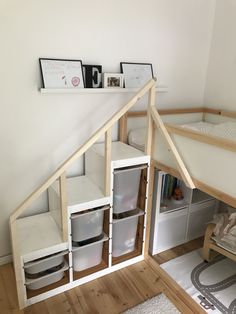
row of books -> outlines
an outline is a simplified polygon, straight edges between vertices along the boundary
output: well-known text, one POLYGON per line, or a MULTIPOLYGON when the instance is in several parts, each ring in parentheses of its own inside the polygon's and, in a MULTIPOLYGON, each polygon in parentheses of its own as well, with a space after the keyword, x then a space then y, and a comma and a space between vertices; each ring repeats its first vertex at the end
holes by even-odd
POLYGON ((173 194, 176 187, 179 187, 179 180, 176 178, 168 174, 166 174, 163 179, 161 195, 162 197, 162 199, 170 199, 173 194))

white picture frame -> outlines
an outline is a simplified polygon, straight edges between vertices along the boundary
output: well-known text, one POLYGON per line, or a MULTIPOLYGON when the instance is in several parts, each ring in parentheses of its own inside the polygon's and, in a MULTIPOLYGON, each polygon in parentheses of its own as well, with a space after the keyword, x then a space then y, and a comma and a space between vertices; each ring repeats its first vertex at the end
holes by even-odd
POLYGON ((123 79, 124 75, 121 73, 103 73, 103 87, 106 88, 123 88, 123 79))
POLYGON ((150 63, 138 63, 122 62, 120 63, 121 71, 124 75, 124 82, 125 88, 139 88, 143 86, 150 80, 154 77, 153 75, 153 71, 152 64, 150 63))
POLYGON ((84 88, 84 80, 82 68, 82 61, 80 60, 53 59, 41 58, 39 60, 42 78, 43 88, 84 88))

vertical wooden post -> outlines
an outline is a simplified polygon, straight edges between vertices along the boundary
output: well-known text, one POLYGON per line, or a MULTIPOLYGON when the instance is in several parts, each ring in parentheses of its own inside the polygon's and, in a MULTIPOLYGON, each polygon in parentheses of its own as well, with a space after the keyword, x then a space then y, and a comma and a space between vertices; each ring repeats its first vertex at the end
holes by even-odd
MULTIPOLYGON (((148 155, 152 156, 153 146, 154 140, 154 122, 152 118, 151 111, 151 107, 155 106, 155 97, 156 95, 155 86, 154 86, 150 89, 149 94, 148 110, 147 115, 147 129, 146 142, 145 153, 148 155)), ((151 160, 149 172, 149 178, 147 208, 146 225, 146 232, 145 237, 144 252, 145 258, 148 254, 149 248, 150 233, 151 223, 152 199, 153 190, 154 172, 154 165, 152 161, 153 160, 151 160)))
POLYGON ((153 196, 153 192, 154 174, 154 170, 155 170, 154 166, 154 162, 151 160, 149 172, 149 177, 148 196, 148 201, 146 219, 146 230, 144 248, 144 255, 145 257, 149 255, 149 246, 150 236, 151 220, 152 202, 153 196))
POLYGON ((60 196, 61 214, 62 235, 63 241, 68 241, 68 216, 67 199, 66 180, 66 173, 64 172, 59 178, 59 184, 60 196))
POLYGON ((17 225, 16 220, 14 221, 10 220, 10 224, 11 238, 12 245, 13 261, 15 274, 16 282, 17 294, 18 298, 19 308, 22 309, 26 306, 26 294, 25 279, 22 258, 20 254, 19 239, 17 236, 17 232, 16 227, 17 229, 16 223, 17 225))
POLYGON ((120 119, 119 122, 119 140, 124 143, 127 143, 127 120, 128 116, 126 112, 120 119))
POLYGON ((109 196, 110 195, 111 177, 111 152, 112 134, 112 128, 110 128, 105 134, 105 181, 104 192, 105 196, 109 196))
POLYGON ((154 124, 151 113, 151 107, 154 106, 155 106, 155 86, 154 86, 150 89, 149 93, 149 97, 147 115, 147 130, 145 148, 145 152, 146 154, 151 156, 152 152, 152 147, 154 131, 154 124))

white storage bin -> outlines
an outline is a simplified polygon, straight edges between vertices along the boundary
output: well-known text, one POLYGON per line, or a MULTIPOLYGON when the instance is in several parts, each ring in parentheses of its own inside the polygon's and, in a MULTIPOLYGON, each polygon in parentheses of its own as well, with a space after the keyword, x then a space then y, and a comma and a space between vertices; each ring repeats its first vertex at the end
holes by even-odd
POLYGON ((155 254, 166 250, 172 248, 185 242, 186 236, 186 230, 188 214, 188 207, 183 209, 174 211, 175 212, 167 212, 159 215, 159 221, 156 234, 155 235, 155 254))
POLYGON ((26 277, 26 281, 25 283, 27 288, 31 290, 34 290, 42 288, 59 281, 64 277, 65 273, 65 271, 69 269, 68 263, 65 260, 65 265, 59 270, 50 274, 45 275, 34 279, 30 279, 26 277))
POLYGON ((64 257, 63 257, 67 252, 65 253, 61 253, 57 255, 49 257, 33 262, 28 263, 24 265, 25 271, 26 273, 30 274, 34 274, 39 273, 52 268, 58 266, 63 263, 64 259, 64 257))
POLYGON ((90 211, 83 213, 72 215, 71 219, 72 233, 72 240, 76 242, 80 242, 88 239, 96 237, 102 234, 103 230, 103 226, 104 210, 108 209, 109 207, 107 206, 96 210, 90 211))
POLYGON ((60 272, 60 273, 51 274, 50 276, 44 277, 41 278, 36 280, 29 284, 27 284, 27 288, 31 290, 36 290, 44 287, 59 281, 64 277, 64 272, 60 272))
POLYGON ((115 219, 113 220, 112 243, 112 253, 113 257, 117 257, 131 252, 134 251, 135 247, 136 236, 137 230, 138 220, 140 215, 143 215, 143 212, 138 212, 140 213, 126 218, 120 219, 115 219))
POLYGON ((103 238, 99 241, 77 248, 73 248, 72 257, 73 255, 73 267, 74 271, 81 271, 95 266, 101 263, 102 259, 102 254, 104 241, 108 240, 108 238, 105 234, 103 238))
POLYGON ((124 169, 114 170, 114 180, 113 203, 113 213, 117 214, 118 213, 125 212, 131 210, 136 209, 139 189, 141 169, 145 167, 135 167, 137 168, 124 169))

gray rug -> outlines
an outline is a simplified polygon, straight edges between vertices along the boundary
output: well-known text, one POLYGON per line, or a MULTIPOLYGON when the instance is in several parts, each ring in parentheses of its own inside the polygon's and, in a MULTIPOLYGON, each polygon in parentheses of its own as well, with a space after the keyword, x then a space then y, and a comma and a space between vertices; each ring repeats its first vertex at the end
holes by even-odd
POLYGON ((164 314, 171 314, 180 313, 177 309, 171 302, 164 294, 159 294, 158 296, 154 297, 135 307, 131 309, 124 312, 124 314, 159 314, 157 313, 164 314))
POLYGON ((220 256, 209 263, 203 261, 200 249, 172 260, 161 265, 161 267, 208 313, 213 313, 236 314, 236 263, 227 258, 220 256))

